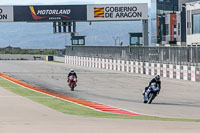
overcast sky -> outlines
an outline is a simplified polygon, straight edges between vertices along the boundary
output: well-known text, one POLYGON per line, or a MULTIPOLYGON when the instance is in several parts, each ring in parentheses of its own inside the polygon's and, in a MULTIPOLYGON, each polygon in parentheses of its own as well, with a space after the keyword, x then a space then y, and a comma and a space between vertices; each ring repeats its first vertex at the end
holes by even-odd
POLYGON ((47 5, 52 4, 68 4, 66 3, 75 4, 91 4, 89 3, 94 4, 111 4, 124 3, 122 4, 129 3, 135 3, 135 2, 139 3, 143 2, 141 3, 146 3, 150 1, 151 0, 0 0, 0 5, 22 5, 39 4, 43 4, 47 5))
MULTIPOLYGON (((40 37, 37 36, 37 39, 38 40, 34 40, 35 36, 30 36, 29 34, 25 35, 25 31, 21 33, 21 27, 19 31, 15 28, 11 28, 17 26, 20 27, 20 24, 12 23, 11 22, 8 26, 7 22, 5 27, 10 28, 10 29, 7 30, 10 31, 15 30, 16 32, 11 33, 9 34, 5 34, 2 30, 2 34, 0 30, 0 36, 4 35, 5 36, 15 36, 7 42, 8 41, 1 42, 1 37, 0 40, 0 48, 2 43, 5 46, 11 45, 14 46, 26 48, 34 48, 35 44, 41 44, 40 48, 63 48, 66 40, 69 42, 71 41, 69 35, 67 35, 67 39, 63 38, 59 36, 57 35, 53 35, 52 30, 51 31, 52 27, 51 25, 45 29, 50 29, 48 34, 47 35, 47 30, 43 30, 46 32, 41 32, 40 37), (51 45, 46 45, 50 42, 47 41, 50 39, 53 38, 53 41, 51 41, 51 45), (61 44, 61 47, 60 45, 56 47, 54 44, 61 44), (48 40, 43 40, 44 37, 48 38, 48 40), (23 37, 27 38, 23 40, 22 37, 23 37), (30 45, 33 44, 33 40, 34 42, 34 46, 30 45), (54 36, 58 36, 56 39, 54 36)), ((138 3, 148 3, 152 0, 0 0, 0 6, 3 5, 68 5, 81 4, 79 5, 86 4, 117 4, 138 3)), ((106 42, 101 42, 98 40, 105 40, 105 39, 100 39, 105 37, 105 36, 98 36, 90 35, 88 32, 90 29, 91 33, 95 33, 93 29, 97 29, 96 33, 102 30, 95 27, 100 26, 96 24, 98 23, 94 23, 90 26, 86 24, 85 28, 80 28, 76 30, 81 34, 78 35, 85 35, 87 36, 86 41, 90 46, 89 41, 91 42, 91 45, 102 45, 102 44, 106 45, 110 45, 114 44, 113 36, 120 36, 120 41, 124 41, 124 44, 128 44, 129 39, 128 37, 128 33, 131 32, 140 32, 141 26, 134 29, 135 23, 130 22, 126 22, 127 24, 131 23, 131 24, 130 28, 126 29, 126 25, 122 29, 124 30, 121 30, 118 35, 118 33, 116 29, 112 30, 111 28, 109 31, 110 36, 106 36, 106 40, 106 42), (113 33, 112 31, 117 32, 117 33, 113 33)), ((23 23, 22 25, 28 29, 32 31, 31 27, 36 25, 37 24, 29 23, 23 23)), ((107 23, 101 25, 103 26, 109 26, 113 24, 115 22, 111 22, 107 23)), ((122 23, 118 22, 113 26, 120 24, 120 26, 124 25, 123 21, 122 23)), ((48 26, 41 23, 39 27, 44 26, 48 26)), ((136 26, 137 25, 141 23, 136 22, 136 26)))

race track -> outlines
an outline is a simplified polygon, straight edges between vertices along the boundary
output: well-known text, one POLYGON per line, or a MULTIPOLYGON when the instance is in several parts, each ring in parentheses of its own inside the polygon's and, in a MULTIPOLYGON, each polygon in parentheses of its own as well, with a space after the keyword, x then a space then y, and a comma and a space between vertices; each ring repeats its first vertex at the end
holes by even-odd
POLYGON ((42 61, 0 61, 0 72, 4 73, 17 79, 40 87, 46 89, 79 98, 97 102, 135 112, 142 114, 146 114, 152 116, 176 118, 183 118, 200 119, 200 82, 195 82, 187 81, 165 78, 161 78, 162 84, 162 89, 160 94, 151 105, 145 104, 143 102, 142 92, 149 82, 153 76, 142 75, 130 73, 106 70, 91 68, 81 67, 59 63, 46 62, 42 61), (75 69, 77 73, 78 77, 78 86, 73 93, 71 92, 67 85, 66 79, 68 73, 71 68, 75 69))

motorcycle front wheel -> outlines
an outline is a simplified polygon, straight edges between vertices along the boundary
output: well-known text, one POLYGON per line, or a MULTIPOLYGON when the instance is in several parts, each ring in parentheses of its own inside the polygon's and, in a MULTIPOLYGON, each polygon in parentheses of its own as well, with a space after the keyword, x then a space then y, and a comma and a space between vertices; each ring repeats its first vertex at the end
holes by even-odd
POLYGON ((71 91, 74 91, 75 84, 73 83, 71 83, 71 91))
POLYGON ((148 104, 151 104, 154 99, 155 99, 156 95, 156 93, 150 93, 149 96, 148 104))

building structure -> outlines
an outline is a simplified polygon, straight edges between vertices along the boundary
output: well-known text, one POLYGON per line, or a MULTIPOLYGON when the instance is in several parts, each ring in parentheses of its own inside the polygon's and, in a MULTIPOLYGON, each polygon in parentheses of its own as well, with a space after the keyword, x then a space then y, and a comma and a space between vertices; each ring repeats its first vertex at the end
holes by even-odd
POLYGON ((189 45, 199 45, 200 47, 200 1, 198 2, 186 3, 186 7, 185 5, 186 11, 186 44, 189 45))
POLYGON ((157 0, 157 43, 161 45, 167 45, 165 44, 172 45, 180 45, 184 46, 189 44, 187 43, 186 42, 187 39, 186 34, 186 11, 185 7, 186 3, 195 2, 200 1, 198 0, 157 0))

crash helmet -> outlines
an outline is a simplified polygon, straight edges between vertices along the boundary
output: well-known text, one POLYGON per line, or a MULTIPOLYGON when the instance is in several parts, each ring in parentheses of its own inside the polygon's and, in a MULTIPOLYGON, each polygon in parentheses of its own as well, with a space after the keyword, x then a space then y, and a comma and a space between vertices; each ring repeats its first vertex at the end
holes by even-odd
POLYGON ((156 75, 155 79, 156 81, 160 81, 160 75, 156 75))
POLYGON ((70 72, 74 72, 74 69, 70 69, 70 72))

